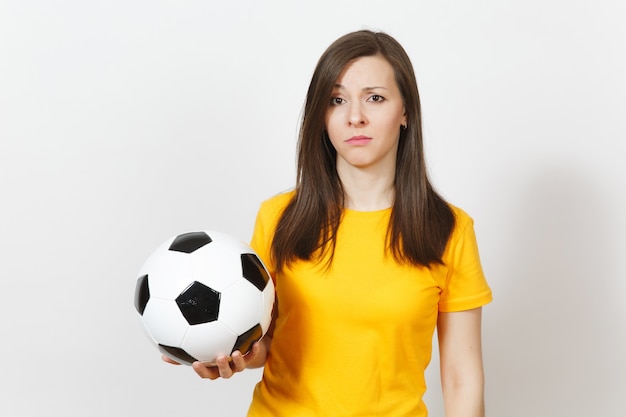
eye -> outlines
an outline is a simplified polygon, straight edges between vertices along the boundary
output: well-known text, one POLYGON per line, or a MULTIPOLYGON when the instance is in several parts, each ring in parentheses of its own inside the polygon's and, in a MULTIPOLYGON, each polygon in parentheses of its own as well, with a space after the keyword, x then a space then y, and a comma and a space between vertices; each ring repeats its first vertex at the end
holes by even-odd
POLYGON ((368 98, 368 101, 375 102, 381 102, 385 101, 385 98, 383 96, 376 94, 374 94, 368 98))
POLYGON ((343 98, 334 96, 336 97, 331 97, 331 103, 330 101, 331 106, 334 106, 339 105, 345 102, 345 101, 343 98))

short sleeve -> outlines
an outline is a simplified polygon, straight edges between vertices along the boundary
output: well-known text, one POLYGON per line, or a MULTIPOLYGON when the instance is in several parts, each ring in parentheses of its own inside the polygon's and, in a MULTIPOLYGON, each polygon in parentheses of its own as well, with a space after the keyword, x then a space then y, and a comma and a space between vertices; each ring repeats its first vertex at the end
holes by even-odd
POLYGON ((448 270, 445 285, 442 289, 440 296, 439 307, 439 312, 452 312, 472 309, 480 307, 492 301, 492 292, 484 275, 480 259, 473 221, 469 216, 459 209, 455 209, 456 219, 456 225, 443 258, 448 270))
POLYGON ((291 199, 292 193, 281 193, 261 203, 256 218, 252 236, 250 241, 250 245, 262 260, 272 275, 275 271, 275 266, 272 260, 271 251, 272 242, 275 230, 278 220, 286 205, 291 199))
POLYGON ((263 205, 261 205, 256 218, 252 236, 251 238, 250 245, 261 259, 268 269, 272 272, 276 269, 270 264, 271 260, 271 245, 272 237, 268 230, 267 219, 264 215, 263 205))

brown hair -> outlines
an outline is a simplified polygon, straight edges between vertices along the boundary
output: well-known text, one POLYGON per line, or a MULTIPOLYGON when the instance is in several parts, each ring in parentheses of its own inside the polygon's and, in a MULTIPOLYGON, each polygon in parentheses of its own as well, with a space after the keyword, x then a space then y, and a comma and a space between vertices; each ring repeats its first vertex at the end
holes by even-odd
POLYGON ((385 33, 362 30, 344 35, 331 44, 320 58, 315 69, 307 92, 297 150, 297 177, 294 195, 279 219, 272 243, 272 256, 278 272, 297 259, 311 260, 315 254, 322 254, 330 249, 331 259, 334 252, 336 234, 341 218, 344 202, 344 192, 336 170, 336 152, 325 132, 325 115, 330 104, 332 91, 338 77, 347 64, 360 57, 380 56, 387 60, 393 68, 396 82, 403 98, 407 121, 407 129, 401 129, 395 173, 395 196, 388 231, 388 248, 397 261, 428 267, 434 263, 442 263, 441 258, 455 222, 451 208, 433 188, 428 178, 423 151, 421 109, 416 79, 411 61, 402 46, 392 37, 385 33))

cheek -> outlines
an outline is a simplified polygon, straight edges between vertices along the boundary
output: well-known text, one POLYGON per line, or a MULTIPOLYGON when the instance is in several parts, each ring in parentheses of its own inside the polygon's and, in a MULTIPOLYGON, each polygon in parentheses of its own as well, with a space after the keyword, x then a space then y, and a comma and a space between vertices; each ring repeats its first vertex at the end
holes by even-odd
POLYGON ((324 120, 325 120, 325 124, 327 129, 331 129, 334 126, 336 126, 341 116, 339 109, 335 108, 331 108, 326 112, 324 120))
POLYGON ((394 136, 399 134, 402 120, 395 117, 389 118, 383 121, 381 120, 379 133, 384 134, 387 136, 394 136))
POLYGON ((339 121, 339 116, 338 118, 336 114, 326 115, 325 122, 325 127, 326 131, 332 142, 334 142, 333 139, 340 135, 342 125, 339 121))
POLYGON ((337 133, 330 130, 328 130, 328 136, 330 143, 335 150, 337 150, 337 149, 340 144, 339 136, 337 133))
POLYGON ((385 125, 388 130, 393 131, 399 131, 401 126, 402 125, 406 123, 406 118, 404 114, 403 113, 399 113, 389 118, 386 121, 385 125))

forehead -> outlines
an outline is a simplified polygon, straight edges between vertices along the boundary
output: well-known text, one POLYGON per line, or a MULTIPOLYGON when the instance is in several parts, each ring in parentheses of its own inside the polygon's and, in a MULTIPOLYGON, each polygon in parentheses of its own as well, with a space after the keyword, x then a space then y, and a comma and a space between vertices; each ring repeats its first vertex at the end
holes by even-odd
POLYGON ((388 61, 380 55, 357 58, 349 62, 343 69, 336 81, 337 86, 347 87, 356 84, 362 87, 367 86, 371 87, 378 86, 383 86, 389 88, 396 85, 395 78, 393 69, 388 61))

